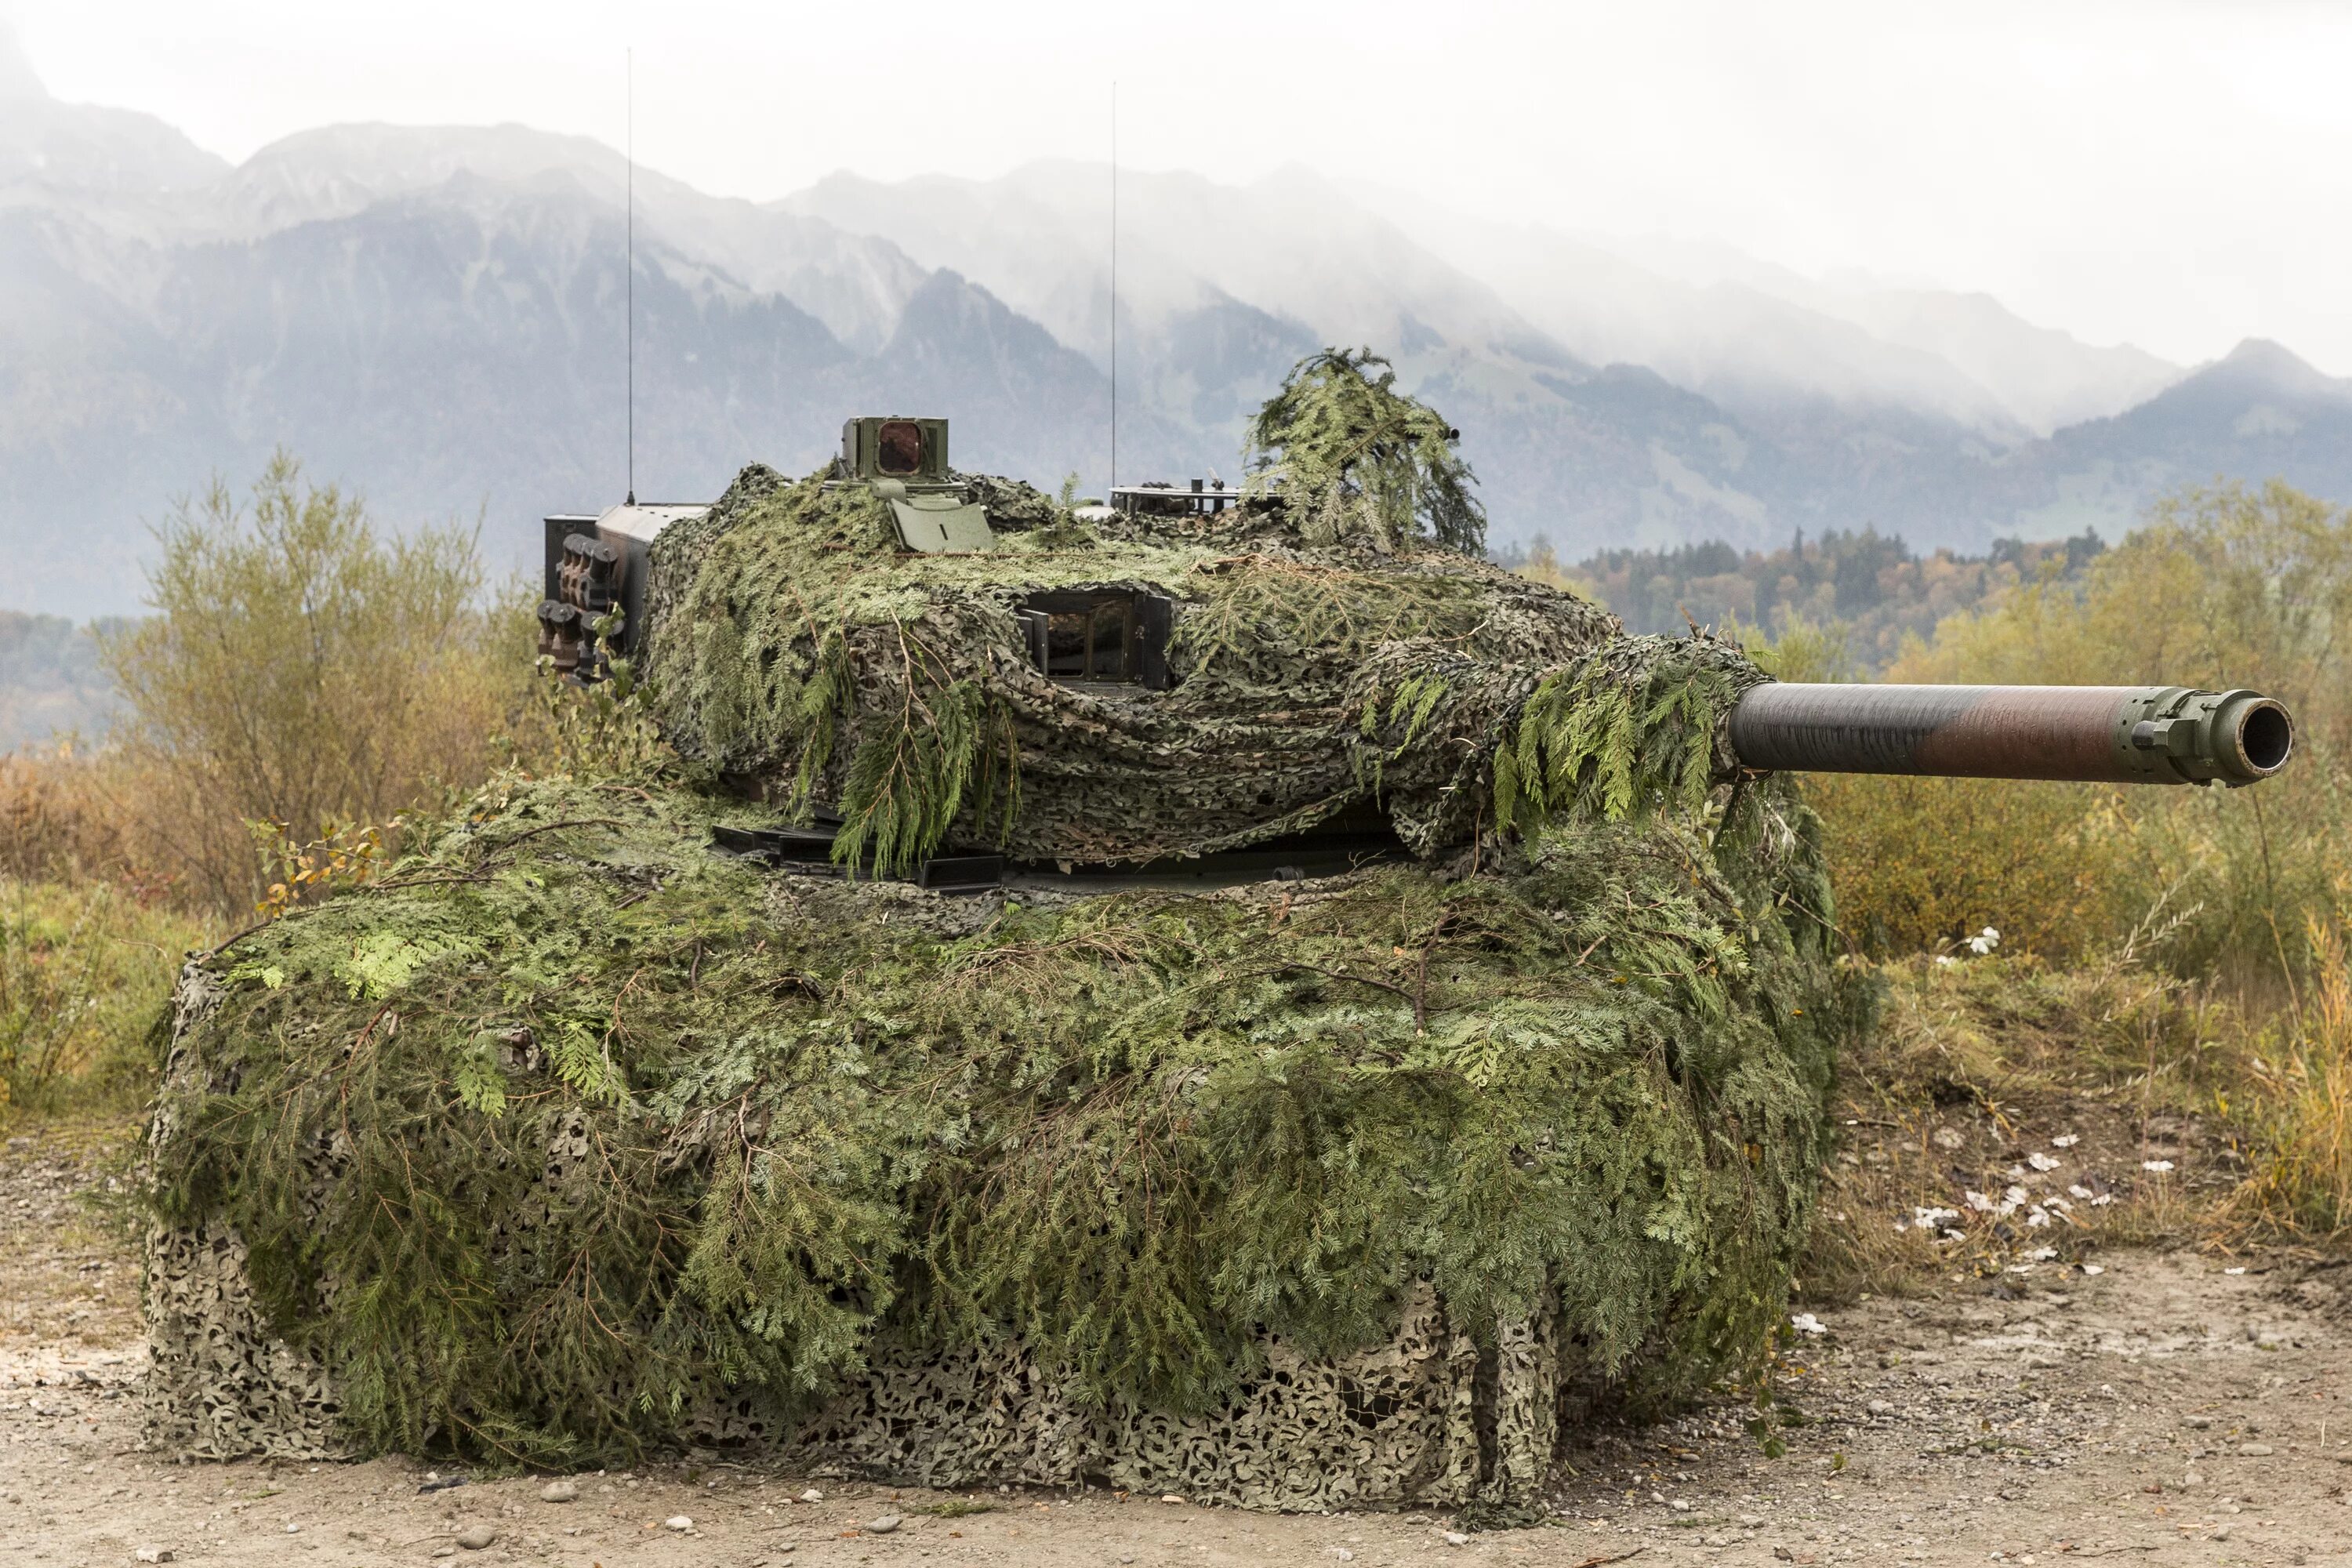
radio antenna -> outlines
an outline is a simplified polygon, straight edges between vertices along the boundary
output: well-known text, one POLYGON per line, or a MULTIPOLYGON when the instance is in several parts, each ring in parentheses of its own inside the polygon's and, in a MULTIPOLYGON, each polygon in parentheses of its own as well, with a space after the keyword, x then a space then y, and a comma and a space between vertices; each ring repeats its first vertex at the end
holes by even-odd
POLYGON ((1110 407, 1110 460, 1111 486, 1115 490, 1118 475, 1118 85, 1115 79, 1111 81, 1110 146, 1110 224, 1109 245, 1110 272, 1109 308, 1110 407))
POLYGON ((625 51, 625 190, 626 268, 625 309, 626 346, 626 456, 627 483, 625 503, 634 507, 634 47, 625 51))

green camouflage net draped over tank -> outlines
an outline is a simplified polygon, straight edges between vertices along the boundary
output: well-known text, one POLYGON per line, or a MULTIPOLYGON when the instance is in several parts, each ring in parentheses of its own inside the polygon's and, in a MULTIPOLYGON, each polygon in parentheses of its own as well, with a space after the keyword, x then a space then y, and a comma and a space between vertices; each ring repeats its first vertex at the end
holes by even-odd
POLYGON ((508 1463, 563 1463, 692 1441, 734 1441, 928 1484, 1091 1481, 1273 1508, 1529 1499, 1579 1400, 1664 1401, 1755 1369, 1782 1313, 1825 1145, 1824 1095, 1853 1006, 1834 971, 1816 823, 1784 781, 1736 777, 1724 715, 1758 672, 1724 641, 1626 637, 1604 612, 1422 540, 1326 530, 1312 545, 1276 503, 1083 525, 1027 486, 974 479, 997 548, 966 556, 901 555, 881 497, 756 468, 655 546, 645 665, 657 718, 695 778, 502 782, 450 819, 418 828, 384 879, 278 921, 188 967, 154 1129, 149 1280, 156 1438, 200 1454, 447 1450, 508 1463), (1059 887, 948 899, 881 877, 944 847, 996 847, 1030 863, 1148 861, 1261 843, 1371 813, 1392 824, 1416 858, 1327 878, 1184 891, 1059 887), (1034 668, 1014 615, 1027 595, 1079 589, 1145 590, 1173 601, 1167 691, 1060 685, 1034 668), (834 813, 854 879, 771 873, 711 852, 713 826, 769 826, 834 813))
MULTIPOLYGON (((1279 509, 1258 502, 1207 519, 1125 518, 1087 527, 1064 521, 1040 494, 1000 480, 979 486, 1000 544, 991 552, 948 557, 901 555, 887 509, 863 487, 825 487, 822 474, 793 483, 754 467, 702 519, 670 529, 657 542, 646 676, 664 731, 685 756, 782 805, 840 809, 844 854, 877 854, 894 870, 944 843, 1003 848, 1017 859, 1109 864, 1217 852, 1303 831, 1376 799, 1409 845, 1424 852, 1466 837, 1476 817, 1472 790, 1502 719, 1515 712, 1538 678, 1611 650, 1617 623, 1590 604, 1438 547, 1391 553, 1363 538, 1310 548, 1279 509), (1040 591, 1156 590, 1175 600, 1169 691, 1080 689, 1051 680, 1032 664, 1013 611, 1040 591), (1411 687, 1402 730, 1436 723, 1446 743, 1415 735, 1412 766, 1381 765, 1399 691, 1411 687), (1423 676, 1447 670, 1442 699, 1423 676)), ((1661 644, 1639 657, 1715 677, 1718 700, 1757 677, 1727 644, 1661 644)))
MULTIPOLYGON (((192 970, 157 1122, 158 1228, 152 1254, 161 1439, 202 1452, 434 1450, 552 1464, 670 1443, 845 1430, 852 1461, 880 1424, 845 1417, 961 1356, 1016 1352, 1071 1410, 1100 1422, 1224 1420, 1266 1393, 1270 1371, 1378 1351, 1432 1290, 1469 1402, 1511 1333, 1549 1349, 1552 1381, 1651 1402, 1752 1367, 1780 1316, 1823 1150, 1822 1100, 1843 1016, 1824 951, 1827 912, 1811 818, 1776 785, 1744 788, 1723 823, 1675 814, 1559 828, 1525 851, 1489 844, 1480 869, 1397 868, 1215 893, 947 900, 900 884, 781 878, 709 853, 709 826, 761 814, 699 795, 554 782, 487 796, 379 886, 279 921, 192 970)), ((1040 1473, 964 1444, 875 1460, 881 1472, 963 1482, 1122 1474, 1126 1483, 1292 1506, 1463 1500, 1496 1477, 1350 1478, 1292 1497, 1194 1464, 1040 1473)), ((1400 1395, 1395 1425, 1429 1415, 1400 1395)))

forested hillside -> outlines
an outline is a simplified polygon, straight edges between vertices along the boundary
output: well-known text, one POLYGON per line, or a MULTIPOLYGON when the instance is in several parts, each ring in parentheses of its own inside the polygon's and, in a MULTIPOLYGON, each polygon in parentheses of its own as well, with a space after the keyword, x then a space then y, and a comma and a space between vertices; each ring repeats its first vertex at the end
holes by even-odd
POLYGON ((1979 555, 1941 547, 1923 554, 1900 538, 1866 529, 1795 535, 1789 545, 1771 551, 1740 550, 1720 540, 1664 550, 1605 550, 1564 569, 1548 538, 1507 554, 1506 562, 1539 577, 1572 584, 1602 598, 1635 632, 1678 632, 1690 624, 1738 626, 1775 636, 1796 621, 1831 629, 1842 639, 1856 676, 1877 673, 1897 656, 1906 637, 1928 638, 1946 616, 1979 609, 2000 593, 2029 584, 2074 578, 2105 546, 2094 532, 2049 542, 2000 539, 1979 555))
POLYGON ((101 736, 117 708, 117 697, 100 663, 96 629, 60 617, 0 610, 0 752, 70 735, 94 740, 101 736))

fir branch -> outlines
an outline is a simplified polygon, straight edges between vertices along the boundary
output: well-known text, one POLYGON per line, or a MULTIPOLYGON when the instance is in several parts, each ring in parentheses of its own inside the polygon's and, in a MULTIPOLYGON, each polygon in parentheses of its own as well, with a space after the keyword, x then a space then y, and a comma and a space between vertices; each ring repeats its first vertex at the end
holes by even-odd
POLYGON ((1460 436, 1435 410, 1395 389, 1396 374, 1389 361, 1370 351, 1330 348, 1300 360, 1250 424, 1244 454, 1255 494, 1279 493, 1313 542, 1329 543, 1360 532, 1386 551, 1420 537, 1472 555, 1483 550, 1486 518, 1472 489, 1475 477, 1454 450, 1460 436))
MULTIPOLYGON (((1425 1278, 1464 1324, 1551 1316, 1550 1332, 1639 1398, 1668 1398, 1742 1369, 1776 1325, 1820 1165, 1831 1051, 1849 1026, 1809 900, 1820 854, 1809 815, 1771 780, 1753 784, 1718 837, 1722 874, 1680 814, 1549 837, 1539 853, 1466 880, 1412 867, 1372 870, 1303 897, 1139 893, 1003 910, 976 932, 948 936, 876 889, 803 881, 783 913, 759 869, 707 855, 708 826, 749 809, 674 791, 641 802, 562 780, 530 784, 421 853, 419 871, 463 869, 487 842, 596 810, 623 822, 594 860, 564 851, 556 835, 511 841, 512 867, 483 882, 299 910, 213 963, 225 991, 188 1028, 162 1095, 156 1219, 235 1226, 271 1331, 331 1367, 361 1443, 570 1466, 675 1440, 686 1410, 719 1391, 796 1420, 871 1365, 877 1351, 1018 1345, 1080 1402, 1161 1413, 1213 1407, 1261 1373, 1267 1334, 1312 1357, 1385 1343, 1403 1289, 1425 1278)), ((1705 682, 1625 680, 1637 801, 1659 768, 1687 770, 1705 682)), ((950 729, 910 636, 919 738, 950 729)), ((1607 789, 1580 769, 1545 787, 1554 807, 1607 789)))

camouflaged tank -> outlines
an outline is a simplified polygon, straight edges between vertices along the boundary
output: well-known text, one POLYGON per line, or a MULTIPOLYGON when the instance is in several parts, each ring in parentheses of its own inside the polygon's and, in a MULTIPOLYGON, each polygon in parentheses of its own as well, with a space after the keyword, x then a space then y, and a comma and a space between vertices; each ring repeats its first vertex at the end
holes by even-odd
MULTIPOLYGON (((1367 376, 1384 469, 1269 450, 1250 488, 1132 486, 1091 507, 949 467, 945 420, 853 419, 837 460, 798 480, 752 466, 714 504, 550 520, 546 659, 608 698, 632 686, 675 757, 656 773, 501 780, 459 813, 411 830, 407 858, 373 883, 271 923, 188 968, 152 1141, 158 1213, 150 1247, 153 1437, 199 1455, 437 1451, 541 1465, 696 1443, 906 1484, 1092 1484, 1279 1510, 1528 1501, 1576 1425, 1602 1405, 1649 1407, 1753 1373, 1780 1323, 1830 1137, 1824 1101, 1858 1005, 1841 978, 1816 823, 1789 782, 1734 750, 1736 711, 1766 679, 1728 640, 1630 637, 1599 606, 1494 567, 1465 545, 1435 416, 1367 376)), ((2130 698, 2117 770, 2262 727, 2239 694, 2130 698)), ((1946 705, 1866 728, 1874 767, 1947 764, 1977 707, 1946 705)), ((1789 710, 1747 737, 1834 766, 1846 712, 1789 710)))

